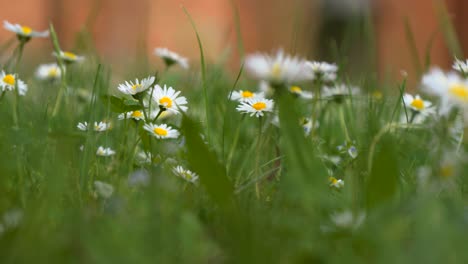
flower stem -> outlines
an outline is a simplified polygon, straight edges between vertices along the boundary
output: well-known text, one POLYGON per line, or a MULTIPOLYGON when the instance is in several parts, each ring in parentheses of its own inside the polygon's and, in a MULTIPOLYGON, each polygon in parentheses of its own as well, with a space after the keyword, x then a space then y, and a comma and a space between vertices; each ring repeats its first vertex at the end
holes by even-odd
POLYGON ((339 113, 340 111, 340 122, 344 131, 346 140, 347 142, 351 142, 351 141, 348 130, 345 119, 344 112, 344 107, 342 104, 340 107, 339 113))
MULTIPOLYGON (((260 150, 262 134, 262 126, 263 122, 262 117, 259 117, 259 129, 257 141, 256 152, 255 171, 254 175, 256 176, 254 177, 260 178, 261 177, 260 173, 260 169, 259 165, 260 161, 260 150)), ((260 181, 256 181, 255 186, 255 191, 257 199, 261 198, 260 197, 260 181)))

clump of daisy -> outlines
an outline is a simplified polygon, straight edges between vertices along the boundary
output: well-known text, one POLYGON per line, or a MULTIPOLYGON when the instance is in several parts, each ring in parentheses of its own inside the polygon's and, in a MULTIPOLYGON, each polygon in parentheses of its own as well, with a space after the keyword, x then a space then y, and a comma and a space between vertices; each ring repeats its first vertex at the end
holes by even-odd
POLYGON ((313 97, 313 96, 312 92, 306 91, 304 91, 301 87, 297 86, 291 86, 289 89, 290 92, 294 95, 300 98, 307 99, 312 99, 313 97))
POLYGON ((243 113, 248 114, 251 116, 260 117, 264 116, 266 112, 272 112, 273 110, 274 104, 273 100, 264 98, 256 98, 252 99, 249 99, 244 102, 240 102, 240 105, 236 108, 239 112, 243 113))
POLYGON ((171 87, 167 87, 165 84, 163 88, 157 84, 152 94, 152 97, 155 103, 157 103, 159 107, 161 112, 168 111, 178 115, 181 111, 185 112, 188 108, 186 105, 187 101, 185 97, 179 95, 181 91, 176 91, 171 87))
POLYGON ((281 49, 275 55, 271 55, 260 53, 251 54, 246 57, 245 62, 246 71, 254 78, 259 80, 266 81, 273 87, 278 87, 310 79, 310 76, 305 69, 305 60, 285 54, 281 49))
POLYGON ((468 59, 464 61, 456 58, 452 66, 453 69, 459 72, 464 75, 467 75, 468 73, 468 59))
POLYGON ((239 90, 237 91, 233 91, 229 98, 230 100, 244 102, 248 100, 248 99, 259 98, 263 98, 265 93, 261 92, 258 93, 247 90, 239 90))
POLYGON ((188 59, 183 57, 176 53, 166 48, 155 48, 154 53, 154 54, 162 59, 165 63, 167 68, 171 67, 173 65, 177 64, 181 66, 182 68, 187 69, 189 68, 188 59))
POLYGON ((197 174, 189 170, 184 169, 182 166, 178 166, 174 168, 173 167, 173 172, 176 176, 180 177, 185 180, 189 182, 194 184, 198 181, 199 177, 197 174))
POLYGON ((114 191, 114 187, 110 184, 100 181, 94 181, 94 186, 96 194, 100 197, 104 199, 107 199, 111 197, 114 191))
POLYGON ((330 176, 329 179, 329 186, 332 188, 338 189, 342 189, 344 186, 344 181, 342 179, 338 179, 332 176, 330 176))
POLYGON ((323 99, 324 98, 330 99, 338 103, 340 103, 347 97, 359 94, 360 93, 360 89, 354 86, 348 86, 344 84, 339 84, 330 87, 328 86, 323 87, 321 95, 323 99))
POLYGON ((104 156, 105 157, 114 155, 116 152, 110 148, 109 147, 105 148, 103 146, 99 146, 97 150, 96 155, 100 156, 104 156))
POLYGON ((140 120, 144 120, 145 119, 143 111, 139 110, 135 110, 133 111, 132 111, 120 114, 118 117, 119 120, 128 119, 140 120))
POLYGON ((59 51, 58 55, 55 51, 53 54, 54 56, 59 58, 65 62, 66 64, 70 64, 83 61, 85 58, 86 57, 82 56, 76 54, 72 52, 66 51, 59 51))
POLYGON ((124 82, 126 83, 121 84, 118 86, 118 90, 125 94, 130 95, 135 95, 145 91, 149 88, 151 87, 155 80, 155 76, 151 76, 140 80, 136 79, 135 78, 135 82, 129 81, 124 82))
POLYGON ((305 65, 307 70, 309 71, 312 80, 327 82, 331 82, 336 80, 336 76, 338 69, 337 65, 333 63, 334 64, 326 63, 328 62, 311 61, 307 61, 305 65))
POLYGON ((410 123, 414 123, 418 124, 424 122, 425 118, 430 115, 436 113, 430 101, 423 100, 419 95, 404 94, 403 98, 403 102, 406 108, 410 110, 410 113, 403 113, 402 117, 403 121, 407 121, 410 123))
POLYGON ((4 28, 9 31, 15 33, 20 41, 25 42, 29 41, 32 38, 36 37, 40 37, 44 38, 49 36, 49 31, 47 30, 41 32, 33 30, 33 29, 27 26, 23 26, 18 24, 12 24, 7 21, 4 21, 4 28))
POLYGON ((2 92, 9 91, 13 91, 17 86, 18 90, 18 94, 23 96, 27 93, 28 89, 27 85, 21 80, 17 78, 17 75, 12 73, 6 73, 3 71, 1 72, 0 73, 0 87, 2 91, 2 92))
MULTIPOLYGON (((93 130, 99 132, 103 132, 111 128, 111 123, 102 121, 100 122, 94 122, 93 130)), ((87 131, 88 129, 88 123, 86 122, 79 122, 77 126, 78 129, 82 131, 87 131)))
POLYGON ((39 65, 36 71, 36 77, 41 80, 55 80, 60 79, 60 78, 62 74, 60 67, 55 63, 52 63, 48 64, 43 64, 39 65))
POLYGON ((143 128, 149 132, 150 134, 159 139, 174 139, 179 137, 180 133, 175 129, 165 124, 156 125, 154 124, 149 123, 144 125, 143 128))

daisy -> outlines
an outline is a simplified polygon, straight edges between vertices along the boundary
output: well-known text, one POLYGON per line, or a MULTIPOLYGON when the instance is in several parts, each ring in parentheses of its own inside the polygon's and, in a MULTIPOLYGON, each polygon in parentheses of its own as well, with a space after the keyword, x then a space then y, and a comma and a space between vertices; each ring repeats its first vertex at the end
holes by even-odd
POLYGON ((344 181, 341 179, 336 179, 335 177, 331 176, 329 178, 329 186, 333 188, 340 189, 342 189, 344 186, 344 181))
POLYGON ((52 63, 48 64, 43 64, 39 65, 36 71, 36 77, 41 80, 49 80, 60 79, 61 75, 61 70, 59 66, 55 63, 52 63))
POLYGON ((243 102, 247 100, 247 99, 258 98, 262 98, 264 97, 264 93, 262 92, 257 93, 249 91, 250 90, 240 90, 238 91, 233 91, 229 98, 230 100, 243 102))
POLYGON ((35 31, 31 28, 27 26, 22 26, 18 24, 12 24, 7 21, 4 21, 4 28, 9 31, 16 33, 16 34, 20 40, 23 40, 28 41, 30 38, 35 37, 47 37, 49 36, 49 32, 48 30, 41 32, 35 31))
POLYGON ((0 87, 3 92, 6 91, 11 91, 15 89, 15 87, 18 87, 19 96, 20 95, 24 96, 28 90, 28 88, 26 84, 21 80, 17 78, 16 74, 12 74, 10 73, 8 74, 3 71, 1 72, 0 73, 0 87))
POLYGON ((142 111, 140 110, 134 110, 136 111, 132 111, 120 114, 118 117, 119 120, 128 119, 140 120, 144 120, 144 115, 142 111))
POLYGON ((141 80, 135 79, 135 83, 126 81, 125 83, 119 85, 118 88, 122 93, 129 95, 133 95, 146 91, 153 84, 155 80, 155 76, 151 76, 141 80))
POLYGON ((164 124, 157 125, 153 124, 149 123, 151 124, 146 124, 142 127, 155 137, 159 139, 163 139, 178 138, 180 134, 179 132, 171 127, 164 124))
POLYGON ((322 92, 322 97, 325 98, 333 99, 338 102, 342 102, 340 101, 345 97, 359 94, 360 92, 359 88, 353 86, 349 86, 342 84, 337 84, 336 86, 330 87, 327 86, 323 87, 322 92))
POLYGON ((338 68, 336 64, 332 64, 325 62, 311 61, 307 61, 305 65, 307 70, 309 71, 312 79, 315 80, 322 80, 328 82, 333 81, 336 79, 336 75, 338 68))
POLYGON ((166 119, 174 115, 174 112, 166 111, 161 112, 161 111, 161 110, 159 109, 151 111, 150 116, 151 119, 157 118, 155 117, 158 116, 158 120, 161 120, 166 119))
POLYGON ((423 100, 419 95, 414 96, 409 94, 404 94, 403 98, 403 102, 406 108, 410 109, 411 113, 407 117, 408 113, 402 112, 402 120, 404 124, 406 120, 410 123, 414 123, 418 124, 423 123, 427 116, 432 115, 430 114, 436 114, 431 102, 423 100))
POLYGON ((464 61, 457 59, 455 59, 455 61, 452 66, 453 69, 463 74, 468 74, 468 59, 464 61))
MULTIPOLYGON (((112 123, 100 121, 102 122, 94 122, 94 126, 93 127, 94 131, 101 132, 105 131, 111 128, 111 124, 112 123)), ((88 123, 86 122, 79 122, 77 126, 78 129, 82 131, 87 131, 88 129, 88 123)))
POLYGON ((310 92, 302 90, 299 86, 291 86, 289 90, 292 94, 297 96, 301 98, 308 99, 309 99, 313 98, 313 94, 310 92))
POLYGON ((197 174, 189 170, 184 169, 182 166, 178 166, 174 168, 173 167, 173 172, 176 176, 180 177, 189 182, 194 184, 198 181, 199 177, 197 174))
POLYGON ((116 152, 110 148, 105 148, 101 146, 99 146, 97 150, 96 155, 100 156, 104 156, 105 157, 114 155, 116 152))
POLYGON ((114 191, 114 187, 110 184, 104 182, 98 181, 94 181, 94 186, 96 193, 96 194, 105 199, 107 199, 111 197, 114 191))
POLYGON ((71 52, 67 51, 60 51, 58 55, 57 54, 55 51, 53 54, 55 57, 59 57, 61 59, 66 63, 70 64, 76 62, 80 62, 84 60, 84 56, 81 56, 71 52))
POLYGON ((254 99, 249 99, 245 102, 241 102, 239 106, 237 107, 237 111, 238 111, 242 113, 250 114, 250 116, 254 116, 259 117, 263 116, 265 112, 272 112, 274 104, 273 100, 269 99, 261 98, 252 98, 254 99))
POLYGON ((266 54, 258 53, 248 55, 245 60, 245 67, 248 73, 253 77, 260 80, 267 81, 273 86, 280 86, 288 83, 297 82, 310 79, 310 76, 305 69, 305 60, 295 57, 289 55, 285 55, 283 51, 279 50, 275 55, 271 56, 266 54))
POLYGON ((167 87, 165 84, 163 89, 160 85, 156 85, 152 95, 153 100, 157 103, 162 111, 169 111, 179 115, 180 111, 184 112, 189 108, 186 106, 187 102, 185 97, 179 95, 181 91, 176 91, 171 87, 167 87))
POLYGON ((166 48, 155 48, 154 53, 157 56, 164 60, 165 63, 167 67, 169 67, 175 64, 179 64, 182 68, 187 69, 189 68, 188 61, 188 59, 183 57, 176 53, 166 48))

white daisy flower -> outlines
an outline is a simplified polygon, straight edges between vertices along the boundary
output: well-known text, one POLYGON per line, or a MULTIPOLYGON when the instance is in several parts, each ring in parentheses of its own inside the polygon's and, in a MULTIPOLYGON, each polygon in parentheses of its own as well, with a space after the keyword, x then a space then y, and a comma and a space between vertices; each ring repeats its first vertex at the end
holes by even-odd
POLYGON ((136 111, 132 111, 120 114, 118 117, 119 120, 128 119, 140 120, 144 120, 144 115, 143 111, 139 110, 134 110, 136 111))
POLYGON ((264 93, 262 92, 257 93, 249 91, 250 90, 241 90, 237 91, 233 91, 229 99, 235 101, 240 101, 242 102, 248 100, 246 99, 258 98, 262 98, 264 97, 264 93))
POLYGON ((453 69, 463 74, 468 74, 468 59, 464 61, 463 60, 455 59, 455 61, 452 66, 453 69))
POLYGON ((238 111, 242 113, 250 114, 250 116, 254 116, 259 117, 263 116, 266 112, 272 112, 274 104, 273 100, 269 99, 261 98, 254 98, 252 99, 248 99, 248 100, 244 102, 240 102, 240 104, 237 108, 237 112, 238 111))
POLYGON ((457 74, 453 72, 445 73, 439 68, 433 68, 430 72, 424 75, 422 79, 422 85, 425 91, 433 95, 439 96, 441 100, 440 107, 440 114, 445 115, 449 113, 454 106, 458 106, 463 108, 468 107, 468 80, 462 78, 457 74))
POLYGON ((159 139, 163 139, 178 138, 180 134, 178 131, 169 126, 165 124, 163 124, 157 125, 149 123, 151 124, 146 124, 142 127, 155 137, 159 139))
POLYGON ((337 85, 330 87, 327 86, 323 87, 321 96, 323 97, 321 98, 326 98, 339 100, 343 98, 344 97, 349 96, 356 95, 360 93, 360 89, 358 87, 352 86, 348 86, 344 84, 337 84, 337 85))
POLYGON ((12 24, 7 21, 4 21, 4 28, 9 31, 14 32, 19 38, 23 38, 27 40, 28 40, 32 37, 47 37, 49 36, 49 32, 50 31, 46 30, 42 32, 35 31, 31 28, 27 26, 22 26, 18 24, 12 24))
POLYGON ((110 198, 112 195, 114 191, 114 187, 110 184, 100 181, 94 181, 94 187, 97 194, 98 195, 103 198, 106 199, 110 198))
POLYGON ((8 74, 3 71, 1 72, 0 73, 0 87, 3 92, 8 91, 13 91, 17 85, 19 94, 23 96, 27 93, 28 89, 27 85, 14 74, 8 73, 10 74, 8 74))
POLYGON ((332 64, 325 62, 311 61, 307 61, 305 65, 306 65, 307 70, 309 70, 311 75, 312 80, 322 80, 327 82, 336 80, 336 75, 338 68, 336 64, 332 64))
POLYGON ((199 177, 197 174, 189 170, 184 169, 182 166, 178 166, 174 168, 173 169, 173 173, 177 176, 182 178, 187 181, 192 183, 196 183, 198 181, 199 177))
POLYGON ((183 57, 176 53, 166 48, 155 48, 154 53, 157 56, 163 59, 167 67, 169 67, 175 64, 178 64, 185 69, 189 69, 188 59, 183 57))
POLYGON ((305 60, 295 57, 289 55, 285 55, 283 51, 279 50, 274 56, 266 55, 268 54, 257 53, 248 55, 245 60, 245 67, 248 73, 253 77, 260 80, 268 81, 270 84, 275 86, 310 79, 310 76, 305 69, 305 60))
POLYGON ((79 62, 83 61, 85 58, 84 56, 81 56, 71 52, 67 51, 60 51, 58 55, 57 54, 56 52, 52 52, 55 57, 59 57, 61 59, 66 63, 70 63, 79 62))
MULTIPOLYGON (((93 127, 94 131, 101 132, 105 131, 111 128, 111 124, 110 122, 106 122, 102 121, 100 122, 94 122, 94 126, 93 127)), ((82 131, 87 131, 88 129, 88 123, 86 122, 79 122, 77 126, 78 129, 82 131)))
POLYGON ((411 123, 416 123, 418 124, 424 122, 425 118, 431 114, 435 114, 435 110, 432 106, 432 102, 424 100, 418 95, 404 94, 403 97, 403 102, 405 106, 406 107, 410 109, 411 109, 411 113, 406 113, 402 113, 403 117, 403 121, 406 121, 406 115, 408 114, 408 118, 410 119, 411 123))
POLYGON ((292 94, 297 96, 301 98, 308 99, 312 99, 313 97, 313 96, 312 92, 302 90, 299 86, 291 86, 289 89, 289 90, 292 94))
POLYGON ((329 178, 329 186, 333 188, 340 189, 342 189, 344 186, 344 181, 341 179, 336 179, 335 177, 331 176, 329 178))
POLYGON ((160 85, 156 85, 154 90, 152 94, 153 99, 159 106, 162 111, 169 111, 179 115, 180 111, 184 112, 189 108, 186 106, 187 102, 185 97, 179 95, 181 91, 176 91, 171 87, 167 87, 165 84, 163 89, 160 85))
POLYGON ((105 157, 114 155, 116 152, 110 148, 105 148, 101 146, 99 146, 97 150, 96 155, 100 156, 104 156, 105 157))
POLYGON ((60 79, 61 75, 61 70, 59 66, 55 63, 52 63, 48 64, 43 64, 39 65, 36 71, 36 77, 41 80, 49 80, 60 79))
POLYGON ((126 81, 125 83, 119 85, 118 88, 122 93, 129 95, 134 95, 145 91, 149 88, 151 87, 155 80, 155 76, 151 76, 141 80, 135 79, 135 83, 126 81))

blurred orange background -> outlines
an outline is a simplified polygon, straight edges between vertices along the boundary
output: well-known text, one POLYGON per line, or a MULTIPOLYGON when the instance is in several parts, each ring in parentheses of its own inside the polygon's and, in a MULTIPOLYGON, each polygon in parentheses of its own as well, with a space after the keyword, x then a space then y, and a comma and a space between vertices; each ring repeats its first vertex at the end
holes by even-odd
MULTIPOLYGON (((445 3, 460 40, 462 51, 468 51, 468 31, 463 28, 468 22, 468 1, 464 0, 374 0, 293 0, 289 1, 279 0, 138 0, 82 0, 78 1, 64 0, 0 0, 2 8, 0 12, 1 18, 10 22, 29 26, 37 30, 47 29, 49 21, 54 24, 63 49, 74 51, 77 33, 88 28, 98 52, 107 63, 120 67, 142 53, 151 58, 154 47, 165 46, 189 58, 193 61, 198 61, 198 48, 194 32, 187 17, 180 6, 185 7, 194 19, 200 33, 208 59, 215 62, 228 53, 229 64, 238 67, 239 61, 233 4, 239 10, 240 28, 246 52, 275 50, 280 47, 305 56, 309 59, 323 59, 330 60, 330 52, 326 50, 330 45, 329 40, 335 38, 339 39, 346 35, 346 30, 340 30, 353 21, 370 13, 372 28, 375 33, 377 66, 381 76, 387 75, 396 76, 403 70, 415 81, 418 77, 407 39, 408 34, 405 30, 405 19, 412 30, 415 45, 421 60, 425 57, 426 50, 430 47, 431 63, 448 68, 453 60, 445 42, 438 17, 437 6, 441 3, 445 3)), ((37 54, 41 51, 51 49, 50 40, 34 40, 32 45, 38 48, 29 47, 26 54, 35 55, 43 60, 52 60, 49 54, 37 54)), ((355 54, 349 56, 350 60, 358 60, 370 52, 359 35, 350 38, 356 49, 352 49, 355 54)), ((7 30, 0 30, 0 40, 2 44, 13 36, 7 30)))

